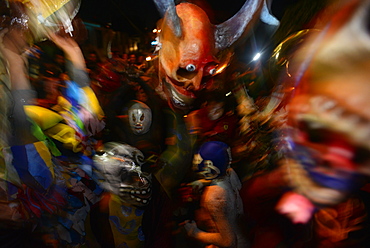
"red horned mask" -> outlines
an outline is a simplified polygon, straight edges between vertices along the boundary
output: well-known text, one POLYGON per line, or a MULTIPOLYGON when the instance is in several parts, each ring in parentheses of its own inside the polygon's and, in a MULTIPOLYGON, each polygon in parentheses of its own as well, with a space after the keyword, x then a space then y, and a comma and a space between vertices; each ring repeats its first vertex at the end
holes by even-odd
POLYGON ((181 3, 176 5, 170 0, 155 0, 158 10, 164 17, 160 27, 159 44, 159 77, 160 85, 159 90, 164 92, 165 97, 169 100, 172 106, 179 109, 189 109, 201 90, 212 87, 212 77, 219 73, 225 68, 228 63, 228 59, 220 59, 220 52, 228 48, 247 30, 249 30, 252 23, 255 18, 259 18, 259 13, 263 5, 263 0, 247 0, 238 13, 223 23, 214 26, 210 21, 207 15, 201 8, 194 4, 188 3, 181 3))

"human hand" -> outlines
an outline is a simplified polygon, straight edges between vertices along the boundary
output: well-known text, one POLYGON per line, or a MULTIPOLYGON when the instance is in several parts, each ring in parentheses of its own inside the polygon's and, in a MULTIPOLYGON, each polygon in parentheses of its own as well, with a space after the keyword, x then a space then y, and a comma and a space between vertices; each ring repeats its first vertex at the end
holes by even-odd
POLYGON ((206 179, 201 179, 188 183, 188 185, 192 187, 194 191, 194 192, 199 193, 205 186, 209 186, 212 180, 206 179))
POLYGON ((196 238, 198 233, 201 231, 199 230, 195 221, 186 220, 183 224, 188 236, 194 238, 196 238))
POLYGON ((202 180, 197 180, 190 183, 184 184, 178 189, 178 192, 183 202, 188 202, 199 201, 201 194, 201 190, 205 185, 209 185, 208 181, 211 181, 209 180, 204 180, 200 179, 202 180))
POLYGON ((82 52, 78 44, 72 37, 68 36, 62 36, 52 32, 49 32, 48 35, 49 39, 60 48, 64 52, 66 59, 71 61, 72 63, 77 69, 81 69, 86 70, 85 60, 82 52))
POLYGON ((53 32, 49 32, 48 34, 48 38, 53 42, 61 49, 65 52, 74 51, 72 50, 79 49, 79 45, 77 43, 72 37, 68 36, 62 36, 57 34, 53 32))

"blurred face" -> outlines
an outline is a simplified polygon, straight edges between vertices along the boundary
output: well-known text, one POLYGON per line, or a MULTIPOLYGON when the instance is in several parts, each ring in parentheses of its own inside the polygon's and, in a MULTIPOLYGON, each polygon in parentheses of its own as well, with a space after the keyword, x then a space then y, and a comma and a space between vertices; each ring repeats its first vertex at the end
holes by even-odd
POLYGON ((130 63, 136 63, 136 56, 134 55, 130 55, 129 60, 130 63))
POLYGON ((65 61, 64 57, 61 55, 56 55, 55 60, 55 62, 61 65, 64 65, 65 61))
POLYGON ((121 57, 120 56, 120 53, 117 51, 112 51, 111 53, 112 57, 117 58, 121 57))
POLYGON ((96 54, 92 53, 88 55, 90 56, 87 58, 91 61, 97 61, 97 57, 96 54))
POLYGON ((211 120, 216 120, 220 118, 224 113, 224 103, 210 102, 207 106, 208 114, 208 118, 211 120))
POLYGON ((143 63, 145 59, 144 60, 144 56, 139 56, 138 58, 138 62, 141 63, 143 63))
POLYGON ((57 78, 48 78, 47 81, 45 81, 44 89, 47 95, 46 94, 46 98, 52 101, 56 102, 58 97, 60 94, 58 87, 59 85, 59 79, 57 78))
POLYGON ((122 58, 126 63, 128 60, 128 54, 123 54, 122 57, 122 58))

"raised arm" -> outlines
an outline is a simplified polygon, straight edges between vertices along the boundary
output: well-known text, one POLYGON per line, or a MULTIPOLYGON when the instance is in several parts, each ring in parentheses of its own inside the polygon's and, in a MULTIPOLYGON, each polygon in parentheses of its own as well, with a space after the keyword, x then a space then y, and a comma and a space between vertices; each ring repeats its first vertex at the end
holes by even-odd
POLYGON ((86 67, 85 60, 82 52, 79 46, 75 40, 71 37, 66 37, 57 35, 53 33, 49 33, 49 39, 55 43, 64 53, 66 60, 66 65, 70 78, 75 82, 81 87, 90 86, 90 81, 86 67))
POLYGON ((24 111, 24 105, 32 104, 36 96, 36 92, 32 90, 27 74, 27 66, 26 59, 21 54, 27 46, 22 31, 14 28, 15 29, 3 29, 0 34, 0 50, 2 59, 3 59, 8 71, 11 84, 11 91, 13 98, 14 105, 10 112, 10 119, 12 130, 12 135, 10 139, 10 145, 22 145, 35 142, 38 140, 32 135, 31 128, 31 124, 27 119, 27 117, 24 111))
POLYGON ((66 60, 66 66, 69 76, 76 84, 83 89, 88 99, 88 102, 84 102, 89 106, 85 106, 101 120, 103 118, 104 114, 96 97, 93 91, 90 87, 90 80, 86 66, 84 57, 80 47, 77 43, 72 37, 60 36, 53 33, 49 33, 49 39, 55 43, 64 53, 66 60))
POLYGON ((6 64, 9 75, 11 82, 11 90, 30 90, 31 88, 30 83, 27 76, 27 66, 25 57, 21 55, 23 50, 27 47, 27 43, 23 39, 24 34, 20 30, 16 29, 3 29, 0 34, 0 50, 2 58, 6 64))

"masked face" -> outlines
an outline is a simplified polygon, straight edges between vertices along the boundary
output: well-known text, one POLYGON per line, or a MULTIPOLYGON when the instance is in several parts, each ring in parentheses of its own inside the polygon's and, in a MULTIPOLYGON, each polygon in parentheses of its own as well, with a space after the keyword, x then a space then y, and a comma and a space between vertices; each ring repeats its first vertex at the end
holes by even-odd
MULTIPOLYGON (((369 35, 367 19, 370 8, 370 3, 366 1, 351 1, 348 6, 335 15, 329 26, 322 30, 328 30, 307 38, 307 48, 298 50, 290 64, 296 68, 295 75, 301 74, 299 83, 289 104, 289 124, 295 128, 291 130, 292 155, 299 164, 293 167, 293 163, 289 163, 290 169, 296 167, 300 174, 303 169, 310 172, 308 180, 304 181, 302 176, 297 177, 292 180, 299 191, 312 201, 321 205, 333 205, 342 201, 352 189, 358 187, 357 183, 361 182, 358 178, 364 174, 367 178, 370 174, 370 101, 368 95, 370 88, 369 80, 370 74, 370 59, 366 54, 370 54, 370 49, 368 45, 369 35), (316 182, 309 187, 310 180, 316 182), (309 62, 305 67, 299 65, 309 62), (308 61, 308 56, 313 59, 308 61), (340 183, 330 183, 335 181, 340 183)), ((292 172, 293 177, 298 173, 292 172)))
POLYGON ((141 171, 141 165, 144 160, 143 154, 137 149, 126 144, 122 144, 113 142, 110 142, 105 144, 103 148, 93 158, 95 167, 103 180, 100 182, 103 188, 119 196, 122 201, 128 204, 136 206, 144 206, 148 204, 151 197, 151 175, 141 171))
POLYGON ((139 135, 145 134, 149 131, 152 121, 152 114, 151 110, 146 104, 139 102, 134 104, 128 109, 129 121, 130 127, 134 134, 139 135))
POLYGON ((193 170, 197 172, 198 174, 202 176, 202 178, 210 180, 218 177, 220 173, 220 170, 215 166, 211 160, 204 160, 201 156, 200 154, 195 154, 193 160, 193 170))
MULTIPOLYGON (((369 39, 369 33, 365 19, 370 9, 370 3, 366 1, 356 4, 349 5, 352 15, 348 15, 346 23, 341 19, 335 19, 339 24, 331 29, 317 46, 315 57, 312 61, 301 83, 301 87, 293 99, 290 107, 289 118, 299 131, 295 138, 296 142, 319 152, 325 161, 333 167, 340 167, 352 170, 361 170, 365 173, 370 175, 366 167, 370 166, 370 144, 369 140, 370 134, 370 117, 368 92, 370 92, 369 75, 369 57, 364 54, 370 54, 370 48, 365 41, 369 39), (338 61, 343 58, 344 64, 338 61)), ((314 42, 318 40, 317 36, 313 36, 306 42, 314 42)), ((303 51, 297 57, 297 62, 300 57, 311 51, 303 51)))
POLYGON ((181 3, 175 6, 173 0, 153 0, 157 5, 158 9, 164 17, 162 23, 158 28, 161 30, 159 38, 159 75, 161 95, 169 101, 170 105, 178 109, 189 110, 197 97, 199 97, 201 91, 212 87, 213 82, 211 77, 222 72, 227 66, 231 55, 224 57, 225 52, 242 34, 251 27, 250 23, 259 15, 255 13, 262 9, 263 0, 247 0, 240 10, 231 18, 223 23, 215 25, 211 24, 206 14, 202 9, 195 5, 190 3, 181 3), (221 56, 220 50, 224 54, 221 56))
POLYGON ((216 53, 213 30, 212 26, 205 12, 195 5, 191 4, 179 4, 176 8, 177 13, 182 21, 182 30, 184 35, 181 37, 177 37, 170 28, 165 16, 165 19, 160 38, 161 45, 161 49, 159 53, 160 69, 160 74, 165 92, 171 100, 172 105, 178 108, 185 108, 192 104, 198 92, 211 84, 211 77, 215 74, 218 62, 215 58, 216 53))

